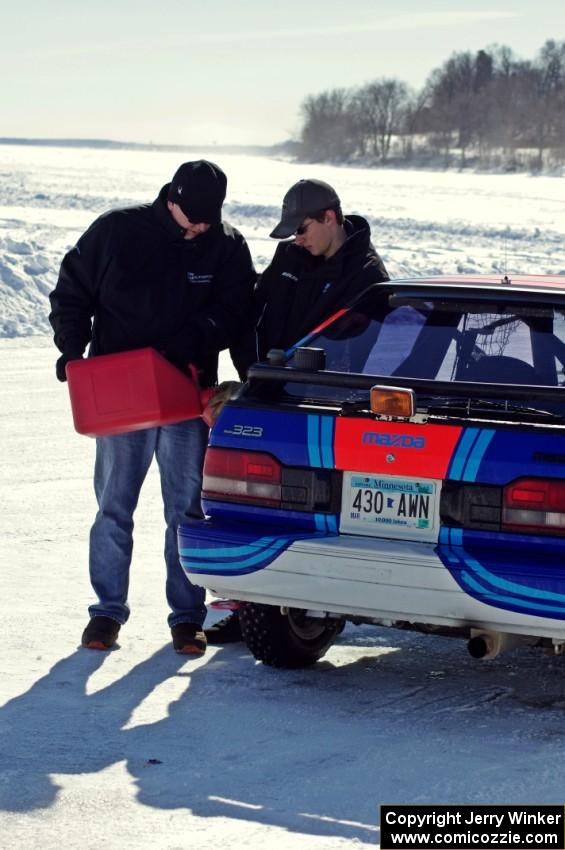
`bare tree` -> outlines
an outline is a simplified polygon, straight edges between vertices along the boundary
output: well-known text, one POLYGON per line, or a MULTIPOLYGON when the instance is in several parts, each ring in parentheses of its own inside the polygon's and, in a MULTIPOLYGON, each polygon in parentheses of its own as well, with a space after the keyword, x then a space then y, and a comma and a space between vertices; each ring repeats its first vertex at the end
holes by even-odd
POLYGON ((514 167, 515 148, 519 144, 524 128, 524 81, 529 72, 530 64, 517 59, 510 48, 494 44, 489 50, 493 60, 493 79, 489 87, 488 96, 489 122, 485 131, 490 149, 501 148, 503 161, 507 167, 514 167))
POLYGON ((494 74, 494 61, 492 55, 486 50, 479 50, 474 59, 472 122, 478 148, 479 161, 484 164, 488 156, 488 141, 492 123, 495 119, 491 96, 494 74))
POLYGON ((404 112, 400 130, 402 152, 404 159, 410 160, 414 153, 414 140, 417 134, 422 131, 425 126, 428 104, 427 90, 423 87, 419 92, 409 91, 408 98, 404 112))
POLYGON ((409 91, 405 83, 397 79, 383 78, 367 84, 360 89, 356 97, 357 106, 362 116, 362 123, 369 141, 369 148, 384 163, 389 156, 393 134, 400 132, 409 102, 409 91))
POLYGON ((427 84, 430 94, 430 109, 434 119, 435 131, 440 133, 443 142, 445 161, 448 166, 450 148, 455 142, 461 151, 461 166, 466 165, 466 153, 473 140, 475 128, 474 123, 474 102, 476 89, 475 60, 470 52, 454 54, 438 69, 431 74, 427 84))
POLYGON ((308 160, 340 160, 348 158, 356 151, 354 120, 350 109, 351 93, 346 89, 336 89, 309 96, 302 102, 301 109, 304 119, 301 142, 303 157, 308 160))
POLYGON ((535 119, 535 135, 537 151, 537 168, 542 169, 544 153, 547 148, 553 146, 561 146, 565 111, 565 41, 559 42, 548 40, 541 49, 533 67, 533 82, 535 97, 532 107, 531 112, 535 119))

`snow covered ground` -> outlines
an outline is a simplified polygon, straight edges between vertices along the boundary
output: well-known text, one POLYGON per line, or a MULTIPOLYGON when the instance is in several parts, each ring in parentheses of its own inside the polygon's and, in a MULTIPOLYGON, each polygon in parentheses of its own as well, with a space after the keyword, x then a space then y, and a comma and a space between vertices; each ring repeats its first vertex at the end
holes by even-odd
MULTIPOLYGON (((117 204, 150 200, 179 162, 178 155, 0 146, 0 297, 3 332, 0 341, 0 556, 2 635, 0 698, 0 844, 2 848, 158 850, 283 847, 287 850, 338 850, 379 844, 378 807, 380 803, 562 803, 565 798, 565 660, 524 648, 483 664, 470 658, 462 641, 369 627, 347 627, 324 660, 308 671, 277 671, 257 664, 241 645, 213 648, 200 660, 188 660, 172 652, 166 621, 162 561, 162 517, 157 474, 150 472, 137 515, 130 620, 121 633, 119 650, 106 654, 77 649, 91 595, 86 569, 88 529, 94 514, 91 474, 94 442, 73 432, 66 389, 53 378, 55 354, 46 331, 46 293, 53 287, 62 254, 98 212, 117 204)), ((230 176, 227 217, 245 232, 259 268, 272 256, 273 244, 268 237, 286 187, 304 175, 320 176, 336 185, 347 210, 368 214, 376 242, 392 275, 460 270, 565 273, 563 179, 316 168, 243 157, 217 157, 230 176)))
MULTIPOLYGON (((304 176, 316 176, 335 185, 346 211, 364 214, 371 223, 374 242, 393 277, 456 272, 565 273, 565 191, 563 178, 525 175, 481 175, 452 172, 359 169, 329 166, 308 166, 251 156, 216 156, 229 178, 225 218, 244 232, 259 270, 270 261, 276 244, 267 236, 276 222, 283 195, 292 183, 304 176)), ((46 297, 53 287, 62 255, 96 216, 111 207, 153 200, 159 188, 169 180, 182 158, 174 153, 0 145, 0 336, 14 336, 48 331, 46 297)))

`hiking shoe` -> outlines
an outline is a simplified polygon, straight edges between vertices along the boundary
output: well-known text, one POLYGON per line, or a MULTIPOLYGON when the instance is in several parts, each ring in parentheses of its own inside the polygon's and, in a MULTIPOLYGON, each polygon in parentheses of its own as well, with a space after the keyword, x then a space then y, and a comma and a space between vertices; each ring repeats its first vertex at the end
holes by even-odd
POLYGON ((205 630, 207 641, 211 644, 224 644, 243 641, 238 611, 232 611, 229 615, 224 618, 205 630))
POLYGON ((121 624, 111 618, 103 616, 93 616, 84 631, 81 640, 82 646, 91 649, 108 650, 114 646, 121 627, 121 624))
POLYGON ((207 642, 206 636, 200 625, 186 622, 182 622, 171 627, 171 633, 173 641, 173 646, 176 652, 182 654, 202 655, 206 652, 207 642))

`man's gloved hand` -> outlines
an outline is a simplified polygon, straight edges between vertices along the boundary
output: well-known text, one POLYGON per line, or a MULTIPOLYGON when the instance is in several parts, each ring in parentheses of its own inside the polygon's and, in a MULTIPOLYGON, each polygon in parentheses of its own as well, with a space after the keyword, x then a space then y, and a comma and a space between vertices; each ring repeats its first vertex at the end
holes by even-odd
POLYGON ((68 351, 70 352, 65 352, 60 356, 56 362, 56 376, 59 381, 64 382, 67 380, 65 370, 66 364, 71 361, 74 360, 82 359, 82 352, 76 351, 68 351))
POLYGON ((226 381, 219 384, 204 411, 202 417, 206 423, 210 427, 214 424, 226 402, 237 397, 239 391, 243 384, 236 381, 226 381))

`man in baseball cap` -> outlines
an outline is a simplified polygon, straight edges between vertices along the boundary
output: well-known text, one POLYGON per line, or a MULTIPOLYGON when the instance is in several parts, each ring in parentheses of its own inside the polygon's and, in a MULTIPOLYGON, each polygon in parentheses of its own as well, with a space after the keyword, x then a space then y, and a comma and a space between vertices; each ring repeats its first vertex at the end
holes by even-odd
POLYGON ((280 221, 270 234, 272 238, 286 240, 278 245, 272 261, 262 274, 255 291, 261 318, 258 325, 258 359, 264 359, 270 348, 286 349, 326 318, 369 286, 389 279, 385 266, 372 244, 369 223, 359 215, 343 215, 339 195, 332 186, 320 179, 308 178, 296 182, 284 195, 280 221))
POLYGON ((320 180, 312 179, 302 179, 291 187, 283 198, 282 213, 280 222, 270 234, 271 238, 284 239, 295 234, 297 230, 310 213, 339 206, 340 202, 338 195, 330 185, 320 180))
MULTIPOLYGON (((269 349, 287 349, 333 313, 369 286, 389 279, 385 266, 372 244, 369 223, 359 215, 343 215, 339 196, 332 186, 318 178, 299 179, 284 195, 280 221, 269 236, 275 239, 287 240, 278 245, 273 260, 262 274, 255 288, 256 315, 260 317, 256 334, 241 340, 234 355, 240 372, 244 372, 253 361, 265 359, 269 349)), ((241 639, 238 614, 236 610, 206 631, 208 642, 218 644, 241 639)))

